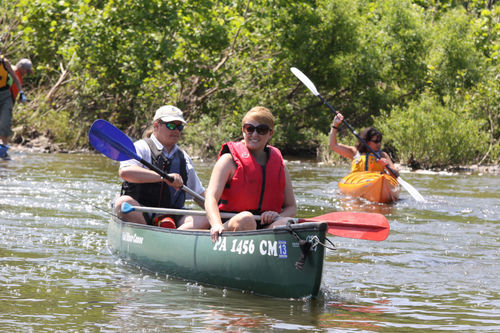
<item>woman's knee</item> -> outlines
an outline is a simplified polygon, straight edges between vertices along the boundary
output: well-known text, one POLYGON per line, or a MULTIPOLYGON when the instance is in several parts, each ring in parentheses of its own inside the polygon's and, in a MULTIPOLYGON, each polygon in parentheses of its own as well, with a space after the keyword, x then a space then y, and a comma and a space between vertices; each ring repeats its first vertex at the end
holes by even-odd
POLYGON ((189 216, 184 216, 180 219, 178 223, 179 225, 178 229, 210 229, 210 224, 207 217, 205 216, 197 216, 187 215, 189 216))
POLYGON ((231 227, 234 231, 241 230, 255 230, 257 226, 254 216, 249 212, 245 211, 240 213, 236 216, 238 218, 234 221, 235 223, 231 227))

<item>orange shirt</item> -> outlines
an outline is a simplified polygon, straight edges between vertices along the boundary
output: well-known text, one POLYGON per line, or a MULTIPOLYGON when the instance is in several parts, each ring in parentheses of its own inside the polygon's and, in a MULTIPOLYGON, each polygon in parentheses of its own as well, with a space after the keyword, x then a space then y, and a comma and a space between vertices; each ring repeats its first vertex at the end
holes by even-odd
MULTIPOLYGON (((16 84, 13 83, 10 89, 12 96, 13 101, 15 102, 17 98, 19 91, 16 84)), ((19 74, 19 70, 16 70, 15 72, 21 85, 22 85, 23 81, 21 75, 19 74)))

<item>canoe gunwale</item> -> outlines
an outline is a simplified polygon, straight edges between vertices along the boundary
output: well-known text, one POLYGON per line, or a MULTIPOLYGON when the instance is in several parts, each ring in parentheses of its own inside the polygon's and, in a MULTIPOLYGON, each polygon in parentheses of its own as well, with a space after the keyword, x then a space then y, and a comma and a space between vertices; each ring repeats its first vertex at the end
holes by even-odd
MULTIPOLYGON (((183 230, 179 229, 163 228, 155 226, 124 221, 114 216, 112 219, 117 223, 130 226, 136 228, 152 230, 159 232, 180 234, 187 235, 206 235, 211 230, 197 229, 187 229, 183 230)), ((239 236, 260 235, 264 233, 289 233, 286 226, 278 226, 274 228, 243 231, 226 231, 223 235, 239 236)), ((328 224, 325 222, 303 222, 301 223, 290 224, 291 229, 295 231, 306 230, 313 229, 311 230, 328 231, 328 224)))

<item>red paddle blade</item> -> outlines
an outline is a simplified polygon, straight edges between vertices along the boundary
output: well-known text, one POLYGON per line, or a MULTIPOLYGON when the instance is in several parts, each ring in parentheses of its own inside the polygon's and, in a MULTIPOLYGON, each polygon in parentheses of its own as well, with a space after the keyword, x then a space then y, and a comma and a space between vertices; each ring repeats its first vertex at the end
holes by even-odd
POLYGON ((334 212, 311 218, 303 218, 299 219, 299 222, 328 222, 328 233, 337 236, 349 238, 361 239, 377 241, 385 240, 388 237, 390 229, 389 223, 384 215, 376 213, 348 212, 334 212))

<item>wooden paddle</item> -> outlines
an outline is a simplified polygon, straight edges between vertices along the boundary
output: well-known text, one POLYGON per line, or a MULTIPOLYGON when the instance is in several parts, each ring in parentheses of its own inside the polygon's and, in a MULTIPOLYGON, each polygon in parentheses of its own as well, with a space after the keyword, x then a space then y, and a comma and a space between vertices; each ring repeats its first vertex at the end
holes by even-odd
MULTIPOLYGON (((131 139, 120 130, 110 123, 101 119, 97 119, 92 125, 89 132, 89 141, 94 148, 106 156, 117 161, 122 161, 131 159, 135 159, 167 180, 172 182, 173 178, 160 169, 138 156, 134 145, 131 139)), ((204 198, 200 195, 184 185, 180 188, 202 202, 204 202, 204 198)))
MULTIPOLYGON (((315 86, 313 82, 304 74, 298 69, 294 67, 291 67, 291 71, 314 95, 319 97, 322 102, 336 115, 338 112, 320 95, 315 86)), ((425 200, 421 194, 411 185, 398 176, 397 179, 400 184, 409 192, 416 201, 425 202, 425 200)), ((375 155, 376 159, 379 160, 380 156, 379 152, 375 152, 368 144, 365 140, 361 138, 348 122, 344 118, 343 122, 348 128, 357 138, 361 142, 365 145, 370 152, 375 155)), ((397 174, 390 167, 386 165, 385 168, 393 175, 397 174)))
MULTIPOLYGON (((350 238, 377 241, 385 240, 389 236, 390 227, 388 222, 384 215, 376 213, 346 212, 334 212, 323 215, 309 218, 292 218, 294 223, 311 222, 328 222, 328 233, 336 236, 350 238)), ((134 211, 174 215, 190 215, 205 216, 207 212, 203 211, 179 209, 161 208, 138 206, 133 206, 128 203, 123 203, 120 210, 124 213, 128 213, 134 211)), ((221 218, 230 218, 236 215, 236 213, 231 213, 221 212, 221 218)), ((256 220, 260 219, 260 215, 253 215, 256 220)))

